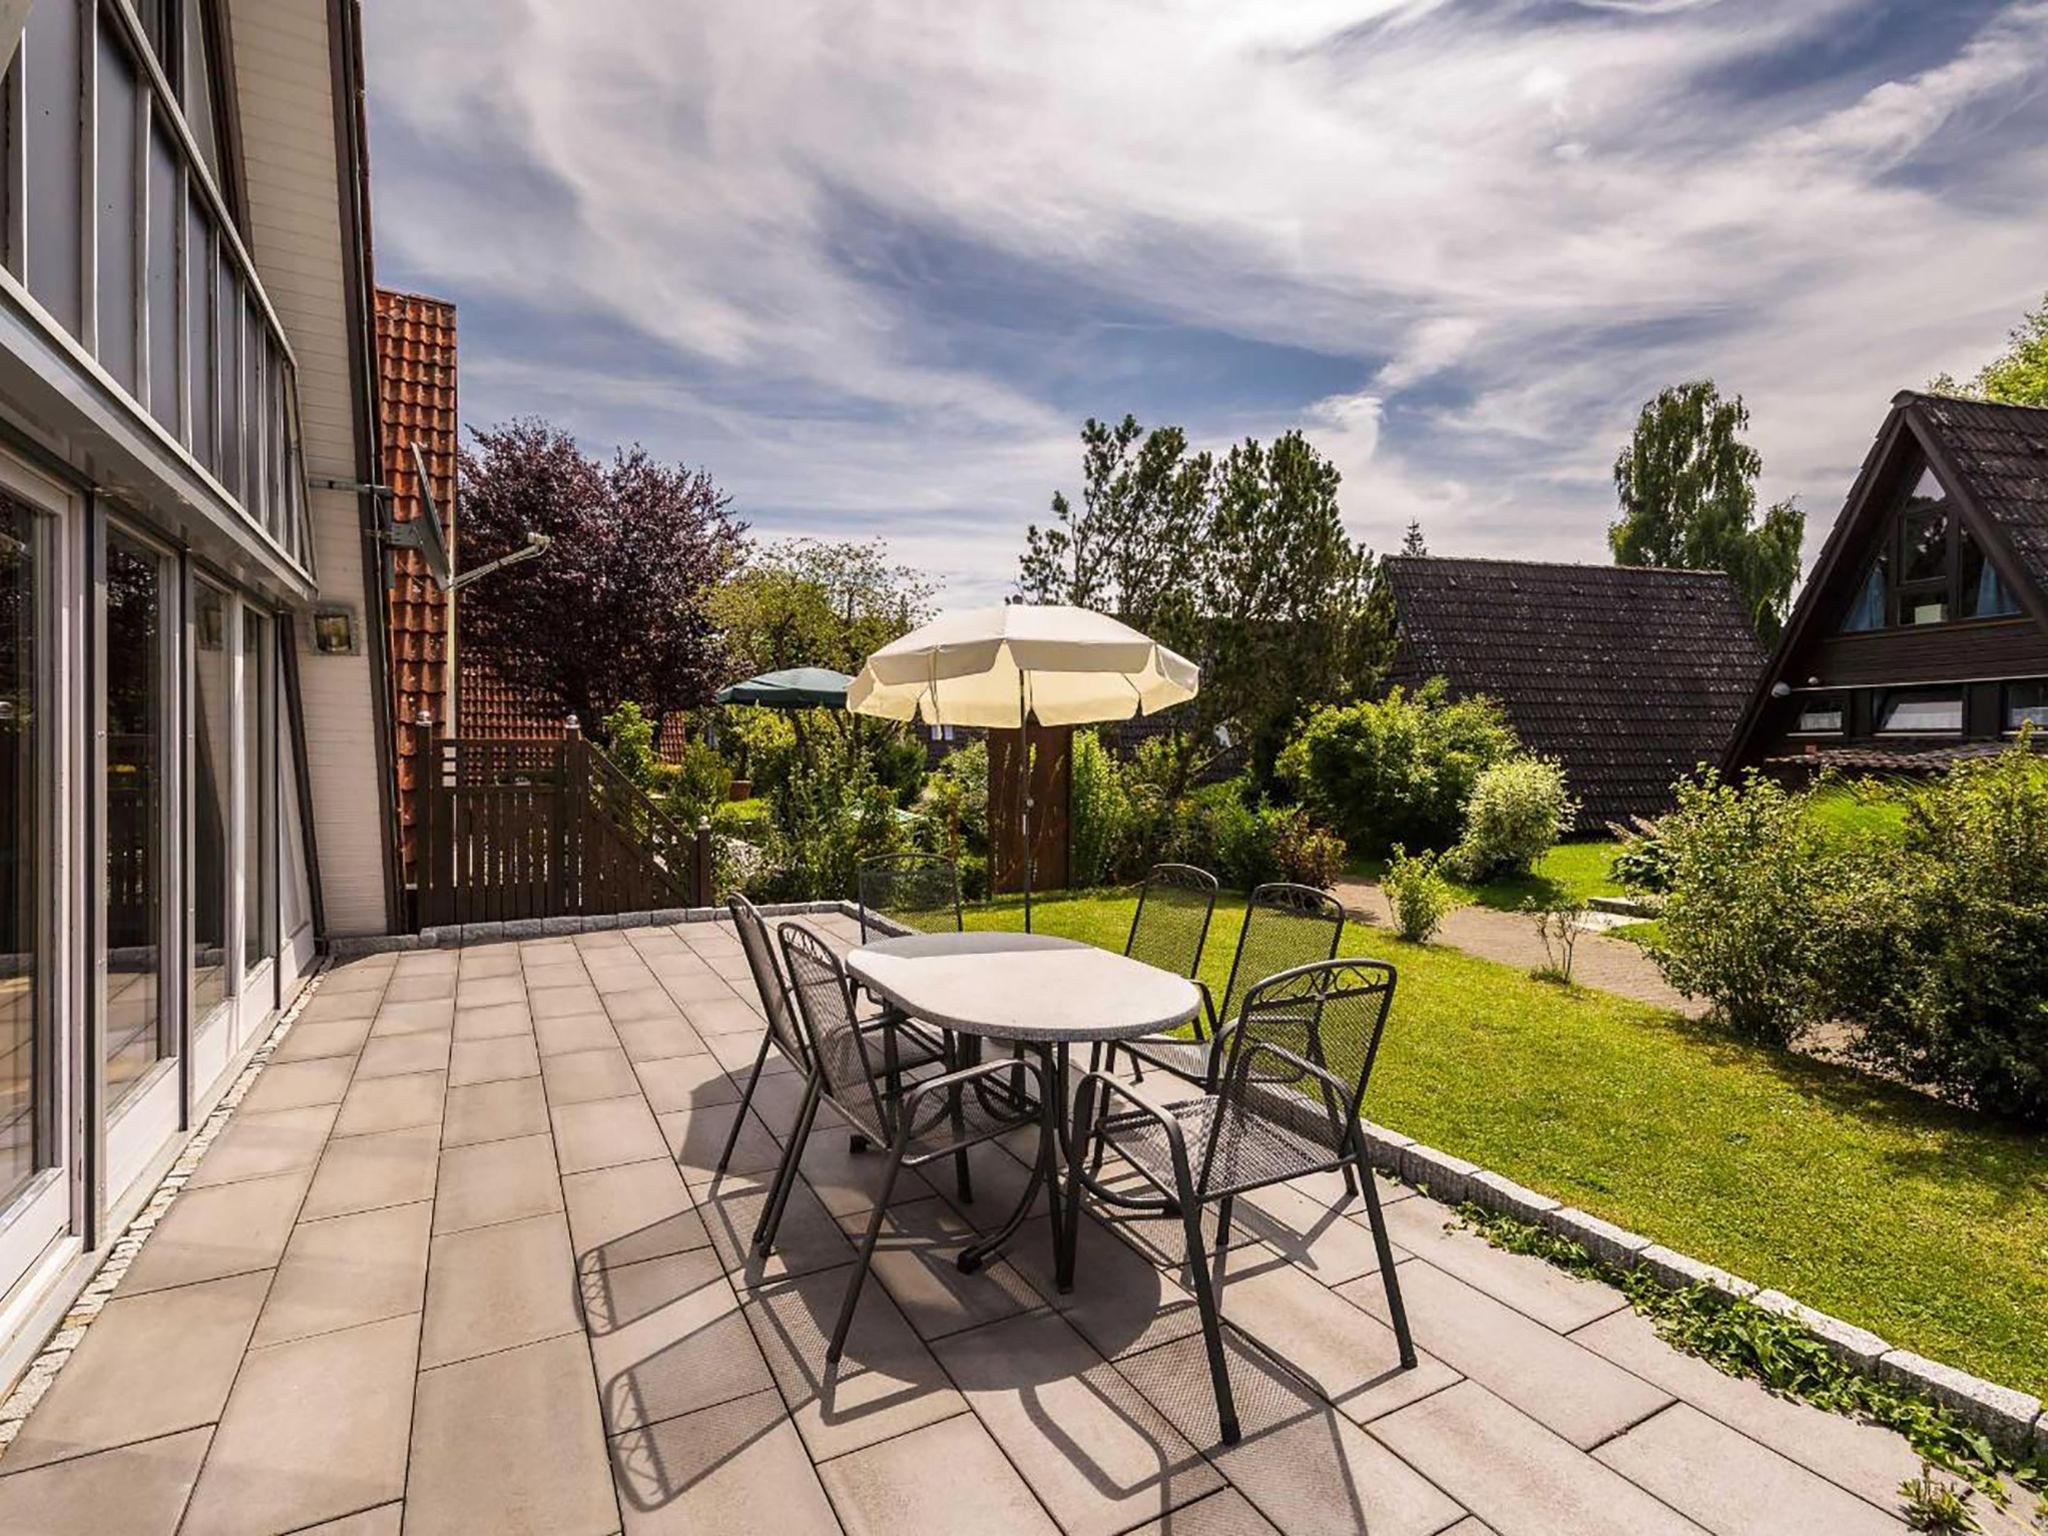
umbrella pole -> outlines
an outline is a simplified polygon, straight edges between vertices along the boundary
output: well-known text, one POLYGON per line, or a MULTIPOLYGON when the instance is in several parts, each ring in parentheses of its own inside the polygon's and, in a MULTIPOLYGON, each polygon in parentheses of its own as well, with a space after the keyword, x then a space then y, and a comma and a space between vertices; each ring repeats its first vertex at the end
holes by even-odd
POLYGON ((1030 822, 1030 756, 1025 674, 1020 667, 1019 678, 1020 734, 1019 755, 1019 808, 1022 839, 1024 909, 1025 931, 1032 932, 1032 891, 1033 851, 1030 822))

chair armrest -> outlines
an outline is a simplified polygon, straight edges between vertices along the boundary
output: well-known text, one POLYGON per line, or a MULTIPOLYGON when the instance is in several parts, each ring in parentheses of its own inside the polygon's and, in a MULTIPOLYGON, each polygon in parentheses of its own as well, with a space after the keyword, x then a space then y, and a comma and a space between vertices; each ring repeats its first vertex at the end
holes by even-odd
POLYGON ((1239 1056, 1234 1078, 1240 1081, 1249 1078, 1251 1059, 1262 1053, 1277 1056, 1298 1074, 1315 1077, 1347 1100, 1354 1087, 1338 1077, 1326 1068, 1320 1067, 1270 1041, 1253 1037, 1239 1056))
POLYGON ((915 1120, 914 1110, 928 1094, 936 1090, 949 1089, 984 1077, 1011 1073, 1021 1069, 1037 1080, 1041 1097, 1045 1094, 1045 1080, 1041 1063, 1035 1059, 1027 1057, 1021 1059, 1001 1058, 920 1080, 904 1095, 905 1113, 904 1119, 907 1124, 915 1120))
MULTIPOLYGON (((1217 1028, 1217 1018, 1215 1000, 1206 982, 1196 978, 1190 978, 1198 990, 1201 1000, 1203 1014, 1206 1018, 1209 1032, 1213 1037, 1217 1028)), ((1202 1017, 1195 1020, 1197 1039, 1202 1037, 1202 1017)))

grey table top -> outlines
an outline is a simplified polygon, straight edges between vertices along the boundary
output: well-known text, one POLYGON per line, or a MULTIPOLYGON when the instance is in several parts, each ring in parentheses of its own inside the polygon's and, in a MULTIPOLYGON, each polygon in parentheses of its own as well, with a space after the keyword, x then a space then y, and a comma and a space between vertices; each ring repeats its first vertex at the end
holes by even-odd
POLYGON ((1078 941, 1037 934, 975 932, 928 934, 876 941, 847 953, 846 967, 867 989, 917 1019, 972 1035, 1038 1043, 1131 1038, 1170 1029, 1195 1017, 1200 1007, 1199 991, 1190 980, 1078 941))

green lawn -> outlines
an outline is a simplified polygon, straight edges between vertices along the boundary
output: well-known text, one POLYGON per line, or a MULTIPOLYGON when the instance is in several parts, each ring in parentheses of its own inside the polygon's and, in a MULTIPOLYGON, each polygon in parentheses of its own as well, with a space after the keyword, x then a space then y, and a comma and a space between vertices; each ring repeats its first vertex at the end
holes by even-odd
MULTIPOLYGON (((1475 885, 1454 880, 1450 882, 1459 901, 1502 911, 1518 911, 1533 903, 1541 905, 1558 900, 1622 894, 1621 886, 1612 878, 1611 863, 1619 845, 1612 839, 1604 839, 1561 843, 1547 851, 1530 874, 1505 876, 1475 885)), ((1385 869, 1385 860, 1362 858, 1349 862, 1350 873, 1377 883, 1385 869)))
MULTIPOLYGON (((1993 1125, 1842 1068, 1733 1043, 1705 1027, 1605 993, 1563 991, 1513 969, 1357 925, 1347 930, 1345 951, 1389 959, 1401 974, 1394 1014, 1365 1107, 1369 1118, 1867 1328, 1907 1348, 2038 1395, 2048 1384, 2048 1139, 1993 1125)), ((1042 899, 1035 907, 1037 928, 1120 949, 1135 905, 1132 895, 1110 893, 1042 899)), ((1225 898, 1210 936, 1203 974, 1220 990, 1242 918, 1241 898, 1225 898)), ((970 927, 1021 927, 1021 910, 1013 899, 969 911, 970 927)))

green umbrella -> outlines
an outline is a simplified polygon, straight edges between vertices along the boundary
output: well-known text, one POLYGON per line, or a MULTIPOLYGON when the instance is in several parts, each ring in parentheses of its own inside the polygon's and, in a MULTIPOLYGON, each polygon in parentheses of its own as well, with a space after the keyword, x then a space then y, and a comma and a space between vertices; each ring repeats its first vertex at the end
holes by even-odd
POLYGON ((853 680, 849 675, 826 668, 801 667, 766 673, 728 686, 714 695, 714 702, 721 705, 743 704, 790 710, 813 708, 844 709, 847 691, 853 680))

